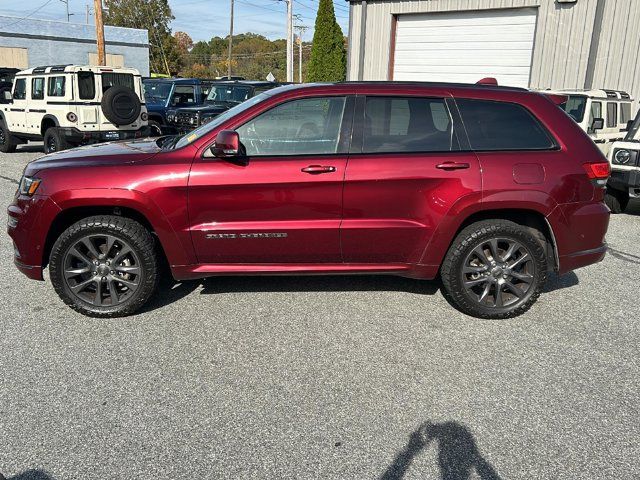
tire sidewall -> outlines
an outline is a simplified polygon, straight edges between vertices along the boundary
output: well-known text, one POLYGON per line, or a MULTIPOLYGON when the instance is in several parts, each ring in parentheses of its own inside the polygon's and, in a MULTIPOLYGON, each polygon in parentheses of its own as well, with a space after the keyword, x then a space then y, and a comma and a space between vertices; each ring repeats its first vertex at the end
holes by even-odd
POLYGON ((65 231, 57 240, 51 250, 50 263, 50 279, 56 291, 65 303, 81 313, 91 316, 101 317, 122 316, 131 314, 146 302, 155 288, 157 280, 157 264, 154 251, 148 252, 149 245, 142 244, 135 235, 128 235, 125 231, 108 224, 92 225, 85 222, 78 222, 65 231), (99 235, 109 234, 126 241, 133 249, 140 262, 141 274, 140 285, 134 294, 124 302, 115 306, 98 307, 74 295, 64 277, 64 264, 66 255, 73 245, 81 238, 93 234, 99 235))
POLYGON ((7 153, 11 153, 16 150, 16 146, 12 140, 12 136, 8 128, 2 119, 0 119, 0 129, 3 132, 5 140, 3 144, 0 144, 0 152, 7 153))
POLYGON ((514 223, 514 227, 506 229, 489 227, 486 232, 476 235, 465 235, 465 230, 459 235, 447 256, 450 263, 447 273, 448 278, 443 280, 450 301, 464 313, 481 318, 509 318, 525 312, 536 300, 540 294, 546 281, 547 271, 547 261, 544 247, 531 232, 514 223), (492 238, 497 238, 517 241, 526 247, 533 259, 534 279, 531 286, 524 297, 513 304, 503 308, 492 308, 481 305, 467 291, 463 283, 463 268, 465 260, 474 248, 492 238), (455 248, 458 241, 462 241, 464 245, 460 248, 455 248))

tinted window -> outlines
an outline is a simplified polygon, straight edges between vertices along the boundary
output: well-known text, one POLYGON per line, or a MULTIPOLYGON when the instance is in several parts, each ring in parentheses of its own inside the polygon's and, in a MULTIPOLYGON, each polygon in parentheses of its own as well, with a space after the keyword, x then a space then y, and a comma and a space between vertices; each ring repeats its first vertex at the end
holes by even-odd
POLYGON ((207 97, 207 101, 216 102, 214 101, 229 102, 242 102, 251 97, 250 96, 251 88, 247 86, 215 86, 210 91, 207 97))
POLYGON ((443 99, 387 97, 367 97, 366 102, 363 138, 363 152, 367 153, 386 152, 423 152, 450 151, 453 147, 453 133, 451 117, 443 99))
POLYGON ((626 126, 626 125, 631 119, 631 104, 627 103, 621 103, 620 106, 620 123, 626 126))
POLYGON ((308 154, 337 154, 341 126, 345 102, 345 97, 332 97, 330 98, 311 98, 292 101, 277 106, 263 113, 237 129, 241 141, 245 147, 248 156, 257 155, 262 156, 308 154))
POLYGON ((609 128, 616 127, 617 125, 617 103, 612 102, 608 102, 607 105, 607 115, 606 126, 609 128))
POLYGON ((546 131, 527 109, 519 105, 511 103, 479 100, 457 99, 457 103, 471 143, 471 147, 476 150, 540 150, 553 148, 555 145, 546 131))
POLYGON ((102 73, 102 89, 103 93, 109 88, 113 86, 122 86, 127 87, 134 90, 134 78, 132 74, 116 73, 102 73))
POLYGON ((32 78, 32 84, 31 99, 44 99, 44 78, 42 77, 32 78))
POLYGON ((78 85, 79 95, 80 99, 94 99, 95 95, 95 80, 93 72, 78 72, 78 85))
POLYGON ((48 80, 47 95, 51 97, 61 97, 65 95, 65 76, 57 76, 55 77, 49 77, 48 80))
POLYGON ((22 100, 26 98, 26 80, 25 78, 15 79, 15 83, 13 95, 13 99, 20 100, 22 100))

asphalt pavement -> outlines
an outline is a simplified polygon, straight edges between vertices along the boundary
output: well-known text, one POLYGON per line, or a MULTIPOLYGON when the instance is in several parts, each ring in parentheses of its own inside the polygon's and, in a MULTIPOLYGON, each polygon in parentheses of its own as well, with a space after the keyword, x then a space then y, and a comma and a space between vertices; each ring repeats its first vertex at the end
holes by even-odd
MULTIPOLYGON (((442 298, 438 283, 390 277, 225 277, 165 286, 143 312, 127 318, 100 321, 76 314, 59 300, 49 282, 30 281, 14 268, 12 243, 4 230, 0 237, 0 473, 10 480, 108 479, 453 479, 636 479, 640 473, 639 377, 640 203, 635 203, 628 214, 613 216, 607 240, 611 250, 603 262, 548 281, 547 291, 527 315, 507 321, 482 321, 459 314, 442 298)), ((0 154, 0 204, 9 205, 26 162, 41 155, 39 147, 30 145, 11 155, 0 154)))

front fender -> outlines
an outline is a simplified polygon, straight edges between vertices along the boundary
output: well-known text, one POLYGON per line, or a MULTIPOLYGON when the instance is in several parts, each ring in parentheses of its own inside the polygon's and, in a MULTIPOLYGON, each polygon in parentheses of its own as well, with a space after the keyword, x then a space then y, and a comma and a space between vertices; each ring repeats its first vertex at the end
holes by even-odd
MULTIPOLYGON (((147 195, 135 190, 115 188, 117 189, 95 189, 65 190, 52 195, 51 199, 61 210, 61 214, 70 209, 82 207, 117 207, 135 210, 149 222, 159 239, 170 265, 185 265, 195 263, 195 257, 188 229, 183 227, 184 216, 172 212, 173 214, 165 212, 147 195)), ((183 209, 187 208, 185 203, 183 209)))

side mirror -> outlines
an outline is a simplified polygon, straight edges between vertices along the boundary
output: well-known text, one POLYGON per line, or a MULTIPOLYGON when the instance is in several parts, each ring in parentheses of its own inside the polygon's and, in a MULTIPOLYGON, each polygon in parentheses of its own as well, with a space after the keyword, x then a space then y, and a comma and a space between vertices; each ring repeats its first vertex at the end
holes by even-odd
POLYGON ((7 90, 3 91, 3 99, 6 101, 10 101, 13 99, 11 91, 7 90))
POLYGON ((604 128, 604 119, 600 118, 594 118, 591 125, 591 129, 594 131, 600 130, 604 128))
POLYGON ((232 130, 222 130, 217 134, 215 142, 210 148, 212 154, 216 157, 226 159, 241 157, 242 156, 239 136, 237 132, 232 130))

